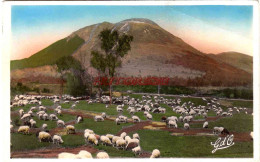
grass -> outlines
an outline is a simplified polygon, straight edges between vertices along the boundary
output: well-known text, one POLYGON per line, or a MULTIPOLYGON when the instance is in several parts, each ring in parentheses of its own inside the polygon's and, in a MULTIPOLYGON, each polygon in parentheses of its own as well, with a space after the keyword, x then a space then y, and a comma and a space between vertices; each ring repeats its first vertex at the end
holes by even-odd
POLYGON ((225 117, 213 122, 209 122, 209 128, 211 129, 216 126, 220 127, 221 126, 227 128, 229 131, 234 132, 249 132, 253 131, 253 116, 251 115, 246 114, 242 113, 238 113, 240 114, 234 114, 233 117, 225 117))
POLYGON ((60 104, 62 108, 67 109, 71 108, 71 107, 73 103, 69 102, 71 103, 62 103, 60 104))
POLYGON ((61 146, 66 147, 75 147, 80 146, 85 144, 85 141, 83 136, 76 135, 70 134, 66 135, 63 135, 62 138, 64 142, 65 143, 61 144, 61 146))
POLYGON ((109 154, 109 157, 115 157, 113 158, 120 157, 127 157, 132 158, 134 157, 134 153, 133 153, 129 150, 130 151, 120 150, 119 150, 111 146, 105 146, 100 144, 99 146, 94 146, 94 148, 105 151, 106 152, 109 154))
POLYGON ((102 122, 95 122, 94 119, 92 119, 84 118, 84 121, 80 123, 74 125, 76 130, 83 130, 89 128, 87 129, 92 129, 95 133, 100 135, 104 135, 109 133, 110 134, 115 134, 121 130, 123 126, 124 127, 127 126, 132 125, 132 123, 128 123, 117 125, 116 124, 114 121, 110 121, 106 120, 102 122))
POLYGON ((24 106, 14 107, 10 110, 13 111, 14 111, 22 109, 26 112, 29 111, 30 108, 34 106, 36 106, 36 104, 28 104, 24 106))
POLYGON ((76 106, 75 110, 76 109, 79 109, 91 112, 100 112, 98 113, 106 112, 107 115, 113 115, 115 116, 119 113, 116 110, 116 105, 111 105, 107 108, 105 108, 105 104, 98 103, 88 104, 84 101, 80 101, 76 106))
POLYGON ((139 134, 141 140, 140 141, 141 149, 152 152, 153 149, 159 149, 161 153, 161 157, 253 157, 253 142, 237 142, 229 148, 216 151, 213 155, 211 152, 213 148, 210 143, 216 141, 218 137, 200 136, 173 136, 168 133, 170 132, 162 131, 140 130, 136 132, 139 134))
POLYGON ((42 99, 41 101, 43 106, 50 106, 54 105, 54 102, 52 100, 48 99, 42 99))
POLYGON ((240 107, 253 108, 253 101, 249 101, 235 100, 236 101, 232 101, 232 105, 235 107, 240 107))
POLYGON ((67 41, 67 38, 62 39, 52 44, 46 48, 36 53, 28 58, 23 59, 19 60, 15 60, 11 61, 11 70, 18 69, 20 69, 32 67, 36 67, 46 65, 51 65, 55 63, 58 59, 64 56, 68 56, 72 54, 80 45, 84 43, 84 40, 82 39, 78 36, 74 36, 74 37, 67 41))
POLYGON ((12 133, 11 136, 11 142, 12 144, 11 151, 16 151, 27 150, 31 150, 39 148, 46 147, 50 145, 50 143, 48 143, 44 142, 40 143, 35 135, 35 134, 24 135, 22 134, 16 133, 12 133))

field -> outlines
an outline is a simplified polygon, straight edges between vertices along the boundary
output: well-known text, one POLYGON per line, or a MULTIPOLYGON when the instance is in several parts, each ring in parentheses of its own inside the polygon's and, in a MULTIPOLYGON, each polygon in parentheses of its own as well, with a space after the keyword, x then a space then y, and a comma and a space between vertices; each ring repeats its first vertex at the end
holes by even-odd
MULTIPOLYGON (((63 128, 57 128, 56 121, 49 121, 39 120, 36 116, 32 118, 36 121, 37 128, 32 128, 29 135, 24 135, 16 132, 21 123, 18 110, 23 109, 26 113, 33 105, 27 105, 23 107, 15 107, 11 109, 11 118, 14 129, 11 133, 11 158, 30 158, 32 157, 57 158, 57 154, 61 152, 69 152, 76 153, 80 150, 84 149, 92 153, 93 157, 101 150, 106 151, 110 157, 128 157, 132 158, 141 157, 150 157, 151 153, 153 149, 159 149, 161 153, 161 158, 171 157, 175 158, 186 157, 201 157, 205 158, 210 157, 253 157, 253 141, 249 135, 253 130, 253 101, 235 100, 219 100, 224 111, 229 107, 247 107, 247 115, 244 112, 234 113, 232 117, 228 117, 216 116, 215 112, 211 110, 208 113, 209 129, 201 128, 206 119, 200 116, 196 116, 194 120, 190 123, 190 130, 184 130, 182 122, 178 122, 178 128, 168 128, 165 123, 160 121, 162 116, 180 116, 180 114, 173 112, 171 107, 166 104, 159 105, 167 109, 165 114, 160 113, 156 114, 154 112, 152 121, 146 119, 142 112, 136 112, 135 115, 141 119, 141 123, 133 123, 131 120, 127 123, 122 123, 118 126, 114 121, 118 114, 116 110, 116 105, 110 105, 107 109, 103 103, 95 103, 89 104, 84 100, 79 101, 75 108, 71 108, 73 101, 68 104, 63 103, 59 104, 54 104, 52 100, 48 99, 44 99, 41 104, 47 107, 47 113, 51 114, 58 105, 62 105, 62 116, 57 116, 67 124, 71 124, 75 126, 76 130, 76 134, 69 134, 68 136, 63 128), (96 134, 101 135, 109 134, 120 135, 123 131, 132 137, 132 133, 138 133, 140 137, 140 145, 142 149, 142 153, 136 156, 129 150, 119 150, 111 146, 95 145, 86 144, 83 135, 85 129, 93 129, 96 134), (235 144, 229 148, 218 150, 213 154, 210 152, 215 148, 210 144, 215 141, 220 137, 217 135, 213 135, 212 132, 214 126, 222 126, 228 129, 229 133, 234 135, 234 140, 235 144), (58 146, 51 143, 39 142, 34 133, 41 127, 44 122, 48 125, 48 129, 52 135, 57 134, 61 135, 64 142, 58 146), (105 111, 108 116, 103 122, 95 122, 93 118, 105 111), (77 124, 75 123, 76 115, 83 115, 84 121, 77 124)), ((200 98, 181 97, 181 104, 190 101, 194 103, 195 106, 208 104, 200 98)), ((122 114, 131 119, 131 116, 126 109, 129 107, 125 105, 124 110, 122 114)), ((143 97, 139 94, 131 94, 130 97, 141 99, 143 97)), ((175 97, 166 97, 174 99, 175 97)))

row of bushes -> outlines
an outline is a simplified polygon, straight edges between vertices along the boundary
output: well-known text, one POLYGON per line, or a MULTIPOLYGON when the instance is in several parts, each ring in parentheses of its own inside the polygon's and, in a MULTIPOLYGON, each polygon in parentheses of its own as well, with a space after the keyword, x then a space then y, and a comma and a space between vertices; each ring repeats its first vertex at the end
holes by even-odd
POLYGON ((11 95, 20 94, 24 94, 28 92, 35 92, 39 94, 42 93, 51 93, 51 90, 47 88, 43 88, 42 91, 40 88, 36 87, 31 88, 27 86, 22 84, 23 83, 18 82, 15 86, 11 86, 11 95))
POLYGON ((211 94, 210 95, 218 97, 232 98, 243 99, 248 99, 252 100, 253 98, 253 89, 244 89, 232 88, 234 89, 230 88, 225 88, 227 89, 219 90, 213 90, 211 94))

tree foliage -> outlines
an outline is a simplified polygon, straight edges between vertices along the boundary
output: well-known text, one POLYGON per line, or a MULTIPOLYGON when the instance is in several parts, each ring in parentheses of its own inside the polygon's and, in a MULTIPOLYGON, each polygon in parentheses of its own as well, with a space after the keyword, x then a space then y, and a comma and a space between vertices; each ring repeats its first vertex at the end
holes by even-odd
MULTIPOLYGON (((91 52, 91 66, 98 70, 100 74, 107 75, 110 77, 114 77, 116 68, 121 66, 121 58, 122 58, 127 54, 130 49, 131 51, 131 43, 133 40, 133 36, 129 35, 124 34, 126 33, 120 34, 119 34, 117 30, 104 29, 99 35, 99 39, 101 40, 101 44, 100 49, 101 47, 102 52, 96 50, 91 52)), ((111 85, 110 87, 110 98, 111 96, 111 85)))

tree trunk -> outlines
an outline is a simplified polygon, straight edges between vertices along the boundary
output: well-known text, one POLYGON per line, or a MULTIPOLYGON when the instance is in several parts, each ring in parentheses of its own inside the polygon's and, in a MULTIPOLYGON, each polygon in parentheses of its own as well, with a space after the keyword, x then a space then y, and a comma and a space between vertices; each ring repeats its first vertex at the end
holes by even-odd
POLYGON ((110 97, 110 106, 112 103, 112 84, 109 84, 110 97))

